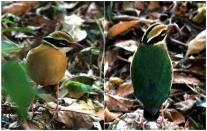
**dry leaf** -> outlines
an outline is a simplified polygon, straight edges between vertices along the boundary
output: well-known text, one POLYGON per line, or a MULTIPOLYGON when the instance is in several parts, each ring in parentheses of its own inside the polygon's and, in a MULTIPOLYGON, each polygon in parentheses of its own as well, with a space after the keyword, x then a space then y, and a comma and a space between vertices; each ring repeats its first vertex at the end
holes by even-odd
POLYGON ((140 1, 134 1, 133 4, 134 8, 141 9, 141 10, 145 9, 144 4, 146 2, 140 1))
POLYGON ((68 9, 72 9, 79 4, 79 1, 75 1, 77 2, 72 2, 68 3, 64 2, 65 3, 60 3, 59 2, 58 7, 68 9))
POLYGON ((25 121, 21 124, 21 125, 24 131, 25 130, 40 130, 40 129, 34 122, 27 120, 25 121))
POLYGON ((113 84, 108 81, 106 82, 104 82, 104 91, 106 91, 110 90, 113 86, 113 84))
POLYGON ((123 82, 123 80, 121 78, 117 77, 110 77, 109 79, 110 83, 115 84, 119 84, 123 82))
POLYGON ((177 124, 185 123, 185 119, 184 115, 180 112, 179 112, 174 109, 166 109, 168 110, 164 110, 164 112, 170 120, 172 120, 175 124, 179 125, 177 124))
POLYGON ((179 89, 171 88, 170 93, 171 94, 178 92, 181 92, 182 90, 183 89, 179 89))
POLYGON ((184 129, 187 130, 193 130, 194 128, 192 121, 189 119, 188 119, 185 124, 184 129))
POLYGON ((51 20, 45 16, 42 15, 38 16, 39 15, 35 16, 30 19, 29 20, 27 23, 27 24, 32 26, 44 28, 41 30, 47 30, 49 32, 53 32, 55 30, 56 26, 56 22, 52 20, 51 20))
POLYGON ((196 65, 192 65, 189 69, 184 69, 174 68, 173 71, 176 72, 183 72, 192 74, 199 75, 203 77, 207 76, 206 75, 206 70, 201 66, 196 65))
POLYGON ((93 113, 97 115, 103 120, 104 120, 104 105, 98 102, 99 101, 94 101, 94 103, 91 99, 87 99, 87 104, 85 101, 81 100, 80 99, 79 104, 85 107, 93 113))
POLYGON ((187 49, 186 57, 192 54, 196 54, 200 52, 206 48, 206 30, 203 31, 196 36, 193 40, 191 40, 188 46, 188 51, 187 49))
POLYGON ((11 4, 7 6, 4 6, 3 11, 3 13, 11 13, 15 15, 19 16, 26 12, 30 10, 33 5, 33 7, 34 9, 40 6, 37 4, 39 2, 35 1, 23 1, 21 2, 16 2, 11 4))
POLYGON ((113 120, 122 115, 122 113, 113 113, 109 111, 107 107, 106 106, 104 113, 105 121, 108 122, 109 122, 113 120))
POLYGON ((122 33, 123 32, 127 31, 129 28, 134 26, 139 22, 136 20, 132 21, 126 22, 121 22, 115 25, 110 28, 108 34, 108 38, 110 39, 122 33))
MULTIPOLYGON (((60 111, 56 112, 58 113, 58 117, 55 117, 56 120, 63 123, 68 127, 66 128, 77 129, 91 129, 93 127, 94 123, 94 122, 98 122, 102 120, 96 115, 92 113, 86 108, 79 104, 75 103, 72 104, 66 107, 62 106, 59 105, 60 111)), ((49 112, 52 114, 54 114, 54 109, 56 108, 56 104, 53 102, 49 102, 51 103, 47 103, 47 107, 49 108, 49 112), (52 108, 53 110, 50 109, 52 108)))
POLYGON ((83 19, 77 15, 74 14, 69 16, 64 16, 63 29, 63 31, 68 32, 72 37, 75 41, 80 41, 86 38, 87 37, 87 33, 86 30, 81 29, 81 25, 83 24, 84 20, 85 19, 83 19))
POLYGON ((198 79, 194 77, 190 76, 180 75, 174 75, 173 85, 174 84, 185 84, 194 85, 198 85, 202 86, 205 84, 203 83, 198 79))
POLYGON ((159 1, 150 1, 148 8, 149 10, 153 10, 157 8, 161 8, 160 7, 159 1))
POLYGON ((110 70, 114 64, 114 63, 117 59, 116 55, 117 56, 118 55, 118 51, 110 50, 111 51, 106 51, 106 54, 104 62, 104 77, 109 70, 110 72, 110 70))
POLYGON ((129 95, 133 94, 134 90, 133 87, 132 82, 126 82, 122 84, 121 84, 118 88, 116 92, 116 96, 117 95, 121 97, 125 97, 129 95))
POLYGON ((188 100, 182 101, 175 104, 176 108, 177 109, 178 109, 185 112, 186 111, 191 110, 189 109, 193 109, 192 108, 196 102, 195 100, 189 99, 188 100))
POLYGON ((134 40, 127 40, 125 41, 121 41, 116 43, 115 46, 118 47, 119 47, 131 52, 135 52, 136 51, 138 46, 138 42, 134 40))
POLYGON ((198 7, 197 14, 193 17, 193 21, 197 23, 202 23, 206 16, 206 7, 200 7, 199 9, 198 7))
POLYGON ((109 28, 109 21, 106 19, 104 19, 103 24, 104 32, 108 32, 109 28))
POLYGON ((128 111, 131 107, 133 104, 132 102, 126 101, 123 99, 121 99, 121 97, 114 95, 113 96, 105 93, 104 95, 104 99, 105 105, 109 110, 124 111, 128 111))
MULTIPOLYGON (((186 13, 188 1, 186 2, 182 2, 181 4, 183 5, 175 6, 178 8, 174 10, 174 13, 178 16, 184 16, 188 13, 186 13)), ((179 4, 179 3, 178 2, 178 4, 179 4)))

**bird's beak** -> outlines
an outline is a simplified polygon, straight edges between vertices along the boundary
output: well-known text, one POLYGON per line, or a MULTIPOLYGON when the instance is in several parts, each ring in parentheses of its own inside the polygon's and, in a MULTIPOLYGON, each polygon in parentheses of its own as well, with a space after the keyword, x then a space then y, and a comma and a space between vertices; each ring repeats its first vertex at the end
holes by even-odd
POLYGON ((84 46, 76 42, 72 42, 74 43, 71 43, 70 47, 75 48, 86 48, 84 46))

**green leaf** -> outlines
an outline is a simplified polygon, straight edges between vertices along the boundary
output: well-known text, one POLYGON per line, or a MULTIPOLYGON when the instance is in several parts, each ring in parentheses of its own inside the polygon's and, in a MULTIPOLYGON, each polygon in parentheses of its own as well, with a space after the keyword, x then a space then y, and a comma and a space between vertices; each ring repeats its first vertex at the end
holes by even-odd
POLYGON ((3 32, 12 31, 18 31, 22 32, 31 33, 31 35, 34 31, 28 28, 20 27, 9 27, 7 28, 3 28, 2 30, 2 34, 3 32))
POLYGON ((2 21, 12 24, 14 24, 16 23, 8 19, 4 18, 3 17, 2 21))
POLYGON ((26 72, 25 71, 25 64, 24 64, 19 61, 12 61, 8 62, 2 62, 2 85, 3 89, 7 95, 9 95, 11 99, 17 106, 18 113, 19 113, 21 117, 26 118, 27 116, 27 109, 31 101, 31 100, 36 93, 36 92, 32 87, 31 83, 28 81, 26 72))
POLYGON ((90 47, 88 47, 83 49, 79 52, 89 52, 93 54, 94 55, 98 55, 100 51, 96 48, 90 47))
POLYGON ((110 1, 109 16, 109 21, 112 21, 113 17, 112 15, 113 5, 113 1, 110 1))
POLYGON ((1 49, 3 57, 5 54, 12 53, 20 51, 21 48, 20 47, 19 48, 17 44, 9 40, 3 39, 2 38, 1 44, 2 42, 1 46, 2 48, 1 49))

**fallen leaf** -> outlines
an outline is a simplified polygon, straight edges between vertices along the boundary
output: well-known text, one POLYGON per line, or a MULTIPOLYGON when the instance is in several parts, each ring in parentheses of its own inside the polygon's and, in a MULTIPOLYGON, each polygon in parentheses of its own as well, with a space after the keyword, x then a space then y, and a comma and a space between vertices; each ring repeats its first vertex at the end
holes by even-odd
POLYGON ((99 18, 103 17, 103 12, 100 11, 102 10, 100 10, 98 5, 96 4, 98 3, 92 2, 91 2, 87 9, 86 14, 86 16, 93 18, 94 17, 99 18))
POLYGON ((196 101, 191 99, 187 99, 189 100, 182 101, 177 103, 175 103, 176 109, 178 109, 185 112, 186 111, 191 110, 189 109, 193 109, 192 108, 196 103, 196 101))
POLYGON ((160 7, 159 1, 150 1, 149 6, 148 4, 148 9, 151 10, 153 10, 157 8, 161 8, 160 7))
POLYGON ((114 95, 113 96, 109 94, 104 93, 106 94, 104 94, 104 99, 105 105, 109 110, 122 111, 127 111, 132 107, 133 103, 134 102, 125 101, 124 98, 114 95))
POLYGON ((73 9, 78 3, 79 5, 79 1, 75 1, 77 2, 72 2, 68 3, 64 2, 62 4, 62 2, 58 4, 58 7, 68 9, 73 9))
POLYGON ((27 24, 33 26, 42 28, 42 30, 47 30, 49 32, 53 32, 55 30, 56 26, 56 22, 52 20, 51 20, 45 16, 41 15, 37 15, 28 20, 28 22, 26 22, 27 24))
POLYGON ((16 2, 11 4, 7 6, 4 6, 3 9, 3 13, 11 13, 15 15, 19 16, 28 11, 31 9, 32 6, 34 10, 35 9, 39 7, 38 2, 36 1, 22 1, 20 2, 16 2))
POLYGON ((100 103, 97 101, 92 101, 91 99, 87 99, 87 104, 85 101, 81 100, 78 102, 79 104, 85 107, 93 113, 97 115, 103 120, 104 120, 104 105, 100 103))
POLYGON ((122 84, 117 88, 116 95, 117 95, 121 97, 125 97, 129 95, 133 94, 134 91, 133 88, 132 82, 126 82, 122 84))
MULTIPOLYGON (((66 128, 77 129, 90 129, 92 128, 94 124, 92 123, 101 121, 101 118, 100 118, 96 115, 92 113, 86 108, 79 104, 75 103, 72 104, 66 107, 59 105, 60 111, 57 112, 58 116, 59 117, 55 117, 56 120, 63 123, 68 127, 66 128)), ((49 102, 51 103, 47 103, 47 105, 48 109, 51 114, 54 114, 55 109, 57 104, 53 103, 55 102, 49 102)))
POLYGON ((122 113, 113 113, 109 111, 107 107, 106 106, 104 113, 105 121, 108 122, 109 122, 113 120, 122 115, 122 113))
POLYGON ((188 49, 186 53, 186 57, 187 57, 192 54, 196 54, 200 52, 206 48, 206 33, 207 33, 205 29, 204 31, 203 31, 197 35, 194 39, 190 41, 188 45, 188 49))
POLYGON ((172 120, 175 124, 179 125, 177 124, 185 123, 185 117, 182 113, 177 111, 178 110, 172 109, 166 109, 168 110, 164 110, 164 112, 170 120, 172 120))
POLYGON ((84 20, 78 16, 74 14, 73 15, 67 16, 64 17, 63 27, 63 31, 68 32, 72 37, 75 41, 80 41, 86 38, 87 37, 87 33, 86 30, 81 29, 81 25, 83 24, 84 20))
POLYGON ((103 24, 104 32, 108 32, 109 28, 109 21, 106 19, 105 18, 103 24))
POLYGON ((122 33, 123 32, 127 31, 128 29, 136 25, 138 22, 137 20, 132 20, 134 21, 125 22, 121 22, 117 24, 116 24, 110 28, 108 34, 108 38, 111 39, 116 36, 122 33))
POLYGON ((179 5, 176 6, 177 9, 174 10, 174 13, 178 16, 185 16, 186 14, 187 7, 188 1, 187 2, 177 3, 182 5, 177 6, 179 5))
POLYGON ((171 94, 178 92, 180 92, 184 90, 180 89, 171 88, 170 93, 171 94))
POLYGON ((193 17, 193 21, 200 24, 201 23, 202 23, 206 16, 206 7, 200 7, 199 9, 198 7, 197 14, 193 17))
POLYGON ((115 84, 119 84, 123 82, 123 80, 121 78, 117 77, 110 77, 109 80, 110 83, 115 84))
POLYGON ((133 4, 134 8, 141 9, 141 10, 145 9, 144 3, 146 2, 143 1, 134 1, 133 4))
POLYGON ((136 51, 138 46, 138 42, 134 40, 127 40, 125 41, 121 41, 116 43, 115 46, 118 47, 119 47, 131 52, 135 52, 136 51))
POLYGON ((97 112, 95 114, 99 116, 103 121, 104 119, 104 108, 99 108, 97 112))
POLYGON ((185 124, 184 129, 187 130, 193 130, 194 128, 192 121, 189 119, 188 119, 185 124))
POLYGON ((27 120, 28 121, 24 121, 21 126, 22 126, 23 130, 40 130, 40 129, 34 122, 27 120))
POLYGON ((181 74, 177 75, 174 75, 173 84, 182 84, 197 85, 204 86, 204 83, 202 82, 198 79, 194 77, 190 76, 180 75, 181 74))
POLYGON ((199 75, 203 77, 207 76, 206 75, 206 71, 202 66, 194 65, 196 66, 192 65, 189 69, 182 69, 174 68, 173 71, 176 72, 183 72, 192 74, 199 75))
POLYGON ((104 77, 109 70, 110 72, 110 70, 113 66, 115 62, 117 59, 117 57, 115 56, 117 56, 119 52, 118 51, 110 50, 111 51, 106 51, 106 54, 104 62, 104 77))

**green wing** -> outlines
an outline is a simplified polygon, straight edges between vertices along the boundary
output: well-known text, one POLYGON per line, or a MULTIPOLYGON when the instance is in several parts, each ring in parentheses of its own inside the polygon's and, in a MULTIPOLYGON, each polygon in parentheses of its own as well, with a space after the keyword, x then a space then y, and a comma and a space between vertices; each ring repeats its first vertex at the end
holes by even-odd
POLYGON ((170 92, 172 76, 172 71, 171 62, 168 54, 166 49, 164 49, 163 45, 147 46, 149 45, 140 44, 138 49, 134 56, 131 67, 131 77, 134 89, 134 92, 137 98, 138 99, 142 102, 145 108, 160 108, 163 102, 167 99, 170 92))

